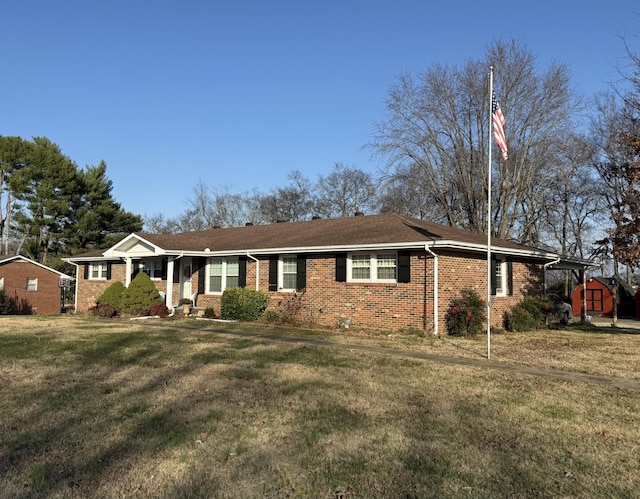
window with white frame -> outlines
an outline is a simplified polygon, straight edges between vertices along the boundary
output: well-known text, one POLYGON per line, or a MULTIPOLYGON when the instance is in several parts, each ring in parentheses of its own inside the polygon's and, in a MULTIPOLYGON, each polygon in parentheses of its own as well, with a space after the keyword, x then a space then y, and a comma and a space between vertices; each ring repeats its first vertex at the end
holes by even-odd
POLYGON ((297 256, 283 256, 280 260, 280 284, 281 282, 280 290, 285 291, 295 291, 297 288, 297 256))
POLYGON ((513 270, 512 263, 504 258, 497 258, 492 261, 492 280, 491 284, 492 290, 492 294, 498 296, 507 296, 513 294, 513 270))
POLYGON ((4 277, 0 277, 0 290, 3 290, 4 288, 4 277))
POLYGON ((397 254, 389 252, 381 252, 379 253, 359 253, 351 254, 347 261, 348 280, 358 282, 397 282, 397 254))
POLYGON ((107 279, 107 262, 98 262, 90 264, 89 273, 89 278, 93 280, 103 279, 107 279))
POLYGON ((38 279, 36 278, 30 277, 32 278, 27 278, 26 283, 26 290, 29 291, 37 291, 38 279))
POLYGON ((213 258, 208 261, 208 285, 207 294, 213 294, 222 293, 225 289, 239 286, 240 274, 240 265, 238 257, 228 258, 213 258))
POLYGON ((151 279, 155 279, 157 280, 162 278, 162 261, 159 259, 149 259, 147 260, 142 260, 140 263, 140 271, 147 274, 151 279))
POLYGON ((494 290, 495 295, 504 295, 506 288, 504 280, 505 275, 504 268, 505 262, 500 260, 496 260, 495 269, 495 277, 494 275, 495 283, 495 292, 494 290))

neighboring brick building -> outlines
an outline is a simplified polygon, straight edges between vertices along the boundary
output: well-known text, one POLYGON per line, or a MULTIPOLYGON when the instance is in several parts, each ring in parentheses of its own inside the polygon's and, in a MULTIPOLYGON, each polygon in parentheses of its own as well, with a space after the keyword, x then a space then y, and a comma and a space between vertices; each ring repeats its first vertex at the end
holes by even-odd
POLYGON ((0 260, 0 288, 4 290, 6 296, 13 298, 20 309, 28 313, 43 315, 60 314, 63 308, 63 289, 60 284, 68 284, 72 281, 72 277, 45 266, 22 256, 14 256, 0 260))
MULTIPOLYGON (((76 310, 85 312, 115 279, 128 285, 138 271, 146 272, 165 296, 168 305, 176 306, 181 298, 193 298, 199 308, 212 307, 219 313, 221 293, 226 287, 245 286, 266 291, 271 295, 269 308, 308 321, 329 326, 342 325, 386 329, 415 328, 444 333, 444 317, 449 304, 464 289, 474 289, 483 299, 487 293, 487 236, 394 214, 384 214, 215 229, 171 235, 134 233, 110 248, 69 258, 77 267, 76 310)), ((492 325, 501 325, 503 312, 527 295, 543 293, 545 266, 563 260, 557 254, 504 240, 492 239, 492 325)))

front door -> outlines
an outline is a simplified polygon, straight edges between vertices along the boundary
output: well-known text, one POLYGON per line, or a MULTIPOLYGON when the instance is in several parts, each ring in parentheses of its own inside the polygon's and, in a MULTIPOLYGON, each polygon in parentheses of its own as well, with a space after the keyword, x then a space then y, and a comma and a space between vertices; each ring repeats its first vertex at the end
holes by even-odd
POLYGON ((192 295, 192 258, 182 258, 180 262, 180 273, 181 277, 180 282, 180 298, 187 298, 191 299, 192 295))

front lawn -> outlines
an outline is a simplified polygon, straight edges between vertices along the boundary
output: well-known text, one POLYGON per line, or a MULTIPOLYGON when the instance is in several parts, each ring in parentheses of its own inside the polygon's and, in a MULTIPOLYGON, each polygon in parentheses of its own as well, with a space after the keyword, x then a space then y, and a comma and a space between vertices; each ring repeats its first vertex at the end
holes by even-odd
MULTIPOLYGON (((71 317, 49 318, 6 318, 0 332, 0 497, 84 498, 89 497, 334 498, 340 490, 348 497, 372 498, 547 497, 635 497, 640 486, 640 391, 599 383, 412 358, 367 351, 228 334, 214 331, 221 324, 191 321, 101 321, 71 317)), ((640 381, 640 335, 608 330, 568 328, 554 331, 492 335, 492 362, 640 381)), ((422 338, 414 334, 379 335, 323 332, 322 340, 427 353, 445 357, 480 360, 486 355, 486 338, 422 338)))

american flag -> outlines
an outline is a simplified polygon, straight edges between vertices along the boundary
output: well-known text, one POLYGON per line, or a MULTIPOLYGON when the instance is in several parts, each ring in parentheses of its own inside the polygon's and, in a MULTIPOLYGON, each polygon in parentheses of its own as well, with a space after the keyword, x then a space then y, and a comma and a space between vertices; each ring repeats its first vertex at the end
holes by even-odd
POLYGON ((496 99, 494 94, 492 97, 492 117, 494 133, 494 138, 502 153, 502 158, 507 161, 508 158, 508 151, 503 127, 506 122, 501 110, 500 106, 496 99))

